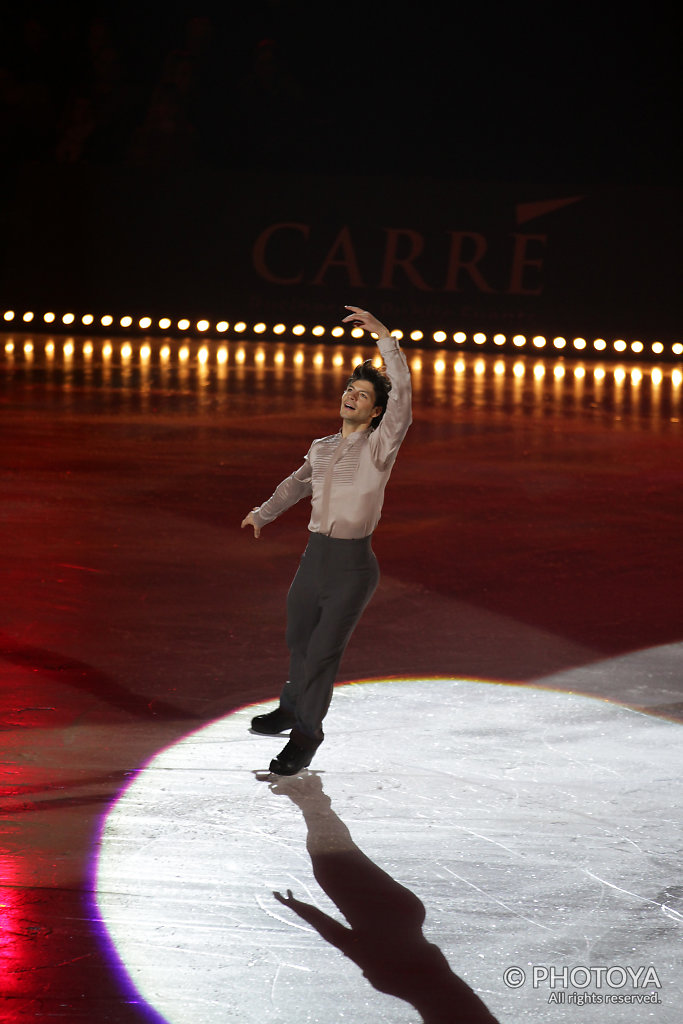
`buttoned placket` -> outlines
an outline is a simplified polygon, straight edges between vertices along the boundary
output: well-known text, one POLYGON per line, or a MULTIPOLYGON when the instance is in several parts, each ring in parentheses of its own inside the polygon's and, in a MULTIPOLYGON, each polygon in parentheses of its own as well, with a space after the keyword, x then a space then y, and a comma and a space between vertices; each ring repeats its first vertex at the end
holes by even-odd
MULTIPOLYGON (((324 528, 329 522, 329 508, 330 506, 334 467, 348 449, 351 442, 355 435, 346 438, 342 438, 325 473, 323 481, 321 509, 321 526, 324 528)), ((329 535, 331 536, 331 526, 330 531, 329 535)))

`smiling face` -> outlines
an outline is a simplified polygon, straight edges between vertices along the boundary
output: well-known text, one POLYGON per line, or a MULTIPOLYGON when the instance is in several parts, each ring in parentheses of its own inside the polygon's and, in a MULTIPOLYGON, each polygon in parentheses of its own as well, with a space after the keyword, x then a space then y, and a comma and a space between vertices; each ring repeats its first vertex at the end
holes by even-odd
POLYGON ((376 405, 374 385, 366 380, 359 379, 350 381, 342 395, 340 412, 343 422, 343 428, 342 433, 347 434, 354 431, 367 429, 371 426, 373 418, 381 412, 381 407, 376 405))

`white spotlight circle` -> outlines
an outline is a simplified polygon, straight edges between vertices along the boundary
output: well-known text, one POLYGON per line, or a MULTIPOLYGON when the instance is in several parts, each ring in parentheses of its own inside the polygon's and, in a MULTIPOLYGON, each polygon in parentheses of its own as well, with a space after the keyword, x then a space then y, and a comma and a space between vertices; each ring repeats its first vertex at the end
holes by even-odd
MULTIPOLYGON (((584 951, 599 946, 599 962, 622 964, 635 949, 660 971, 663 998, 678 988, 677 943, 683 918, 674 893, 666 895, 679 860, 674 804, 682 768, 680 725, 576 694, 455 679, 417 679, 338 686, 327 723, 328 738, 307 774, 281 781, 261 772, 285 740, 248 734, 249 718, 272 704, 239 710, 185 738, 153 758, 119 799, 104 822, 97 873, 97 904, 112 943, 139 993, 171 1024, 222 1024, 228 1017, 243 1024, 265 1024, 302 1019, 321 1024, 413 1023, 423 1012, 406 971, 427 972, 438 962, 444 998, 457 998, 463 1021, 483 1003, 498 1020, 546 1019, 548 992, 530 985, 510 989, 503 974, 513 964, 578 964, 584 951)), ((553 1021, 576 1023, 576 1006, 553 1005, 553 1021)))

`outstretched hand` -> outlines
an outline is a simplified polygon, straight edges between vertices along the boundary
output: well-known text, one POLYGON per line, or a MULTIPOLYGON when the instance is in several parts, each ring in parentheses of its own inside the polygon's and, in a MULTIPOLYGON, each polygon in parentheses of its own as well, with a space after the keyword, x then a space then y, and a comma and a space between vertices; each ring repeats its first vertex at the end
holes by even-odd
POLYGON ((292 906, 296 902, 295 898, 291 889, 287 889, 287 897, 285 897, 278 891, 273 891, 273 896, 282 904, 286 906, 292 906))
POLYGON ((345 308, 352 311, 349 315, 344 318, 342 322, 345 323, 352 321, 365 330, 375 334, 379 337, 387 337, 391 334, 387 327, 383 324, 369 312, 358 307, 346 305, 345 308))
POLYGON ((255 507, 244 519, 241 524, 241 529, 252 525, 254 532, 254 538, 258 539, 260 535, 261 529, 254 519, 253 513, 257 511, 255 507))

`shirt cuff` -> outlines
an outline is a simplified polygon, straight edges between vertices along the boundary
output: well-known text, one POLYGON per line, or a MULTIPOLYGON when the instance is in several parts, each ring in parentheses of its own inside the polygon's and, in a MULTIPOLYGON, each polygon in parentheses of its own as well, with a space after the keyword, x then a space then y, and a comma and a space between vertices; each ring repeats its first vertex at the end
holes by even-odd
POLYGON ((399 350, 399 340, 393 335, 377 338, 376 345, 383 356, 392 354, 399 350))

